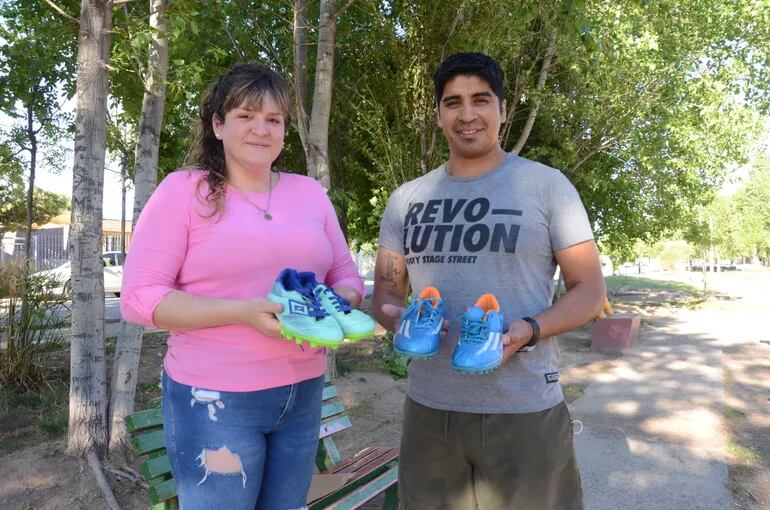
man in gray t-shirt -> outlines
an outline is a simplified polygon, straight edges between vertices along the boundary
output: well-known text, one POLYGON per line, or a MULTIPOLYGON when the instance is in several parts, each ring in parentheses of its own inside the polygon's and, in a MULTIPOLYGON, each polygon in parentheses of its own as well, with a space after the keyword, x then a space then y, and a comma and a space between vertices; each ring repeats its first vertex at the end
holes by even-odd
POLYGON ((492 59, 479 53, 462 53, 450 56, 435 74, 437 119, 449 143, 450 157, 444 165, 396 189, 390 198, 381 223, 374 292, 375 316, 391 332, 397 328, 409 285, 415 295, 428 286, 437 288, 445 301, 448 330, 435 357, 410 362, 402 440, 399 491, 402 508, 532 508, 543 509, 582 508, 582 496, 572 443, 571 423, 558 380, 559 351, 554 336, 582 325, 600 312, 605 290, 590 224, 576 190, 559 171, 502 151, 497 138, 505 112, 502 71, 492 59), (458 319, 485 292, 495 295, 508 322, 503 363, 496 371, 482 375, 462 375, 451 368, 451 357, 461 331, 458 319), (568 291, 551 307, 555 265, 560 264, 568 291))

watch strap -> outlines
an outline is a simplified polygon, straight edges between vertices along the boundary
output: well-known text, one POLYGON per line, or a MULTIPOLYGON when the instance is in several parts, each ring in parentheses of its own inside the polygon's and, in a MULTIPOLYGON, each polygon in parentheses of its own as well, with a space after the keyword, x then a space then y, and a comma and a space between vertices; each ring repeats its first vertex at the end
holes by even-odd
POLYGON ((540 326, 538 322, 534 319, 530 317, 523 317, 522 320, 526 321, 532 328, 533 332, 531 338, 525 346, 528 347, 532 347, 536 344, 539 339, 540 335, 540 326))

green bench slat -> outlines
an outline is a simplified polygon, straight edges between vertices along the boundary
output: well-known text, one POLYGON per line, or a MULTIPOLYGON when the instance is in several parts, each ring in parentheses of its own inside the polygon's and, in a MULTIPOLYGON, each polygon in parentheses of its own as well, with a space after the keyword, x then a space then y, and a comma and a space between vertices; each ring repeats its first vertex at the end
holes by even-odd
POLYGON ((345 410, 343 406, 340 402, 336 401, 334 402, 322 405, 322 414, 321 416, 323 420, 330 417, 344 412, 345 410))
POLYGON ((156 504, 151 504, 150 510, 178 510, 179 508, 178 502, 176 499, 167 500, 156 504))
POLYGON ((396 483, 398 479, 398 466, 395 466, 378 477, 365 484, 335 503, 327 507, 327 510, 350 510, 358 508, 363 504, 369 501, 396 483))
POLYGON ((127 430, 132 433, 141 430, 162 425, 162 408, 154 408, 135 413, 125 418, 125 422, 127 430))
POLYGON ((335 386, 327 386, 323 388, 322 396, 322 400, 325 401, 335 397, 339 395, 335 386))
POLYGON ((344 415, 323 423, 322 423, 320 428, 319 439, 322 439, 342 430, 343 430, 352 426, 351 422, 347 415, 344 415))
POLYGON ((145 479, 147 480, 171 473, 171 466, 167 455, 165 454, 161 456, 149 459, 140 465, 140 472, 145 479))
POLYGON ((149 487, 149 494, 151 502, 154 504, 160 503, 176 496, 176 485, 174 479, 172 478, 159 484, 155 485, 149 487))
POLYGON ((138 455, 144 454, 158 449, 165 448, 164 437, 164 433, 162 429, 159 429, 154 431, 141 434, 133 437, 131 443, 133 452, 138 455))

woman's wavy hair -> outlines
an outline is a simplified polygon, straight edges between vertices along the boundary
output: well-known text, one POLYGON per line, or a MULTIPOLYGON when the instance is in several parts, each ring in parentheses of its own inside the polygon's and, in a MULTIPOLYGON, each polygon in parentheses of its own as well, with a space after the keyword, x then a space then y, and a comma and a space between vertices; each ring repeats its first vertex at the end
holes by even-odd
POLYGON ((196 193, 200 198, 199 190, 204 181, 208 184, 208 193, 203 199, 213 210, 209 217, 222 214, 224 210, 224 200, 228 179, 223 142, 216 138, 213 127, 214 114, 222 121, 230 110, 243 105, 259 111, 265 94, 269 94, 276 103, 282 114, 287 132, 290 124, 291 102, 288 86, 283 78, 269 68, 256 63, 251 62, 234 65, 204 92, 199 111, 199 118, 196 124, 195 137, 185 162, 185 166, 198 168, 207 172, 199 182, 196 193))

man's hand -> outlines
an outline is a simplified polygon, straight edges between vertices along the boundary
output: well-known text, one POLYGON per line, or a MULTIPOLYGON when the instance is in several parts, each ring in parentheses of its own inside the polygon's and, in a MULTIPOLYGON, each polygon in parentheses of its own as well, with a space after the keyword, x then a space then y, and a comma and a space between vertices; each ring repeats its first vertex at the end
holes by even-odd
POLYGON ((243 301, 242 322, 254 328, 265 336, 274 338, 280 336, 280 325, 275 315, 283 311, 283 305, 272 302, 265 298, 254 298, 243 301))
POLYGON ((532 326, 526 321, 520 319, 513 322, 510 326, 507 332, 503 335, 502 339, 504 347, 503 358, 503 363, 516 354, 522 347, 528 343, 532 336, 533 332, 532 326))
MULTIPOLYGON (((394 332, 397 330, 400 319, 406 309, 406 307, 389 304, 383 304, 381 308, 383 314, 389 318, 392 323, 387 325, 383 324, 384 327, 394 332)), ((442 341, 447 337, 449 323, 448 320, 444 319, 440 337, 442 341)))
POLYGON ((340 286, 333 289, 335 293, 349 302, 353 308, 359 308, 361 304, 362 300, 361 295, 355 288, 348 286, 340 286))
POLYGON ((387 324, 382 324, 385 328, 394 333, 397 330, 399 321, 401 317, 406 309, 405 307, 386 303, 381 306, 381 310, 383 315, 387 318, 387 324))

